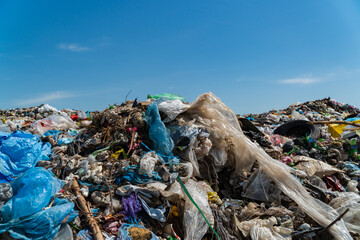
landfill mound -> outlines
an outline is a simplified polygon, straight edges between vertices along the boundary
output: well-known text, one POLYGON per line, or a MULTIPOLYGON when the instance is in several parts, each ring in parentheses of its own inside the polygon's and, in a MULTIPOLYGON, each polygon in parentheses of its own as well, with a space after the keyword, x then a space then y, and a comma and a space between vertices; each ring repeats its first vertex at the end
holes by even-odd
POLYGON ((0 110, 0 219, 0 239, 62 240, 81 239, 109 240, 122 239, 144 240, 169 239, 201 240, 220 239, 226 240, 247 239, 257 240, 274 239, 360 239, 360 200, 358 184, 360 177, 359 161, 360 157, 360 110, 354 106, 343 104, 329 98, 290 105, 286 110, 274 110, 260 114, 236 115, 211 92, 199 96, 193 103, 186 103, 183 97, 173 94, 149 95, 146 101, 128 101, 120 105, 113 105, 101 112, 86 112, 70 109, 59 110, 46 104, 38 107, 0 110))

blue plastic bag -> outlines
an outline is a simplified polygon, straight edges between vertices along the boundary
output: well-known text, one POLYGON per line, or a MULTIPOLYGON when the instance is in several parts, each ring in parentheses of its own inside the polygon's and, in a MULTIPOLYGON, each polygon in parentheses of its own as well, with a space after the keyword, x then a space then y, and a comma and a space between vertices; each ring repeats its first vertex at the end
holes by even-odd
MULTIPOLYGON (((52 136, 56 141, 58 145, 68 145, 74 140, 71 138, 59 138, 59 136, 61 132, 60 130, 48 130, 47 132, 43 134, 44 137, 48 136, 52 136)), ((68 130, 68 134, 74 136, 77 134, 68 130)))
POLYGON ((62 138, 57 141, 58 145, 68 145, 73 142, 73 139, 69 138, 62 138))
POLYGON ((45 239, 52 239, 58 232, 61 224, 64 220, 69 221, 73 220, 77 215, 73 209, 75 204, 63 199, 55 199, 52 207, 48 208, 54 194, 60 191, 64 184, 61 180, 57 179, 51 172, 39 167, 35 167, 27 171, 20 177, 14 180, 11 184, 13 191, 13 197, 5 204, 1 210, 1 214, 3 219, 0 225, 0 233, 7 231, 16 239, 36 240, 45 239))
POLYGON ((149 175, 139 173, 139 165, 133 165, 126 167, 124 170, 126 171, 122 176, 117 178, 115 182, 116 184, 120 186, 122 184, 126 182, 129 182, 133 184, 142 184, 155 181, 163 181, 163 179, 159 176, 158 172, 153 171, 152 173, 152 177, 147 176, 149 175))
POLYGON ((11 221, 4 223, 0 223, 0 233, 7 231, 11 234, 12 237, 16 239, 33 240, 44 240, 53 239, 58 232, 60 228, 63 221, 69 222, 73 220, 78 214, 73 214, 74 203, 68 201, 63 199, 56 199, 52 207, 40 211, 32 215, 19 219, 12 219, 11 221), (66 220, 67 216, 69 218, 66 220))
POLYGON ((63 182, 55 177, 52 172, 48 171, 43 168, 39 167, 35 167, 27 171, 20 177, 14 180, 11 184, 13 192, 13 197, 5 204, 1 210, 1 214, 5 223, 11 220, 31 215, 42 210, 42 208, 47 207, 53 195, 54 195, 61 190, 64 184, 63 182))
POLYGON ((166 156, 172 156, 172 150, 174 147, 174 143, 170 136, 170 132, 169 131, 161 120, 161 118, 158 110, 157 103, 159 101, 154 101, 156 102, 151 103, 148 108, 145 114, 145 120, 149 126, 149 136, 153 143, 154 150, 158 153, 162 154, 166 156))
POLYGON ((39 137, 31 134, 20 132, 22 131, 16 131, 8 135, 0 135, 0 182, 11 182, 13 178, 18 176, 22 173, 29 169, 34 167, 39 160, 49 160, 49 156, 51 155, 51 145, 48 143, 43 143, 39 137))

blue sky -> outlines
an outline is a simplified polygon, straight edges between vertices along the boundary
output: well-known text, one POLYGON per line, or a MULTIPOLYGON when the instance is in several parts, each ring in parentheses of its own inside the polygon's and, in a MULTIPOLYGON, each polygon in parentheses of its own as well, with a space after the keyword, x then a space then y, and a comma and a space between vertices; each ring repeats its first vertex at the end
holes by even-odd
POLYGON ((147 95, 167 92, 180 94, 190 102, 203 93, 212 91, 237 113, 256 113, 286 107, 294 102, 312 100, 330 96, 338 101, 360 106, 360 3, 356 1, 317 0, 289 1, 243 1, 239 0, 229 1, 139 1, 42 1, 0 0, 0 108, 32 106, 47 103, 58 108, 74 108, 86 110, 102 110, 110 104, 123 102, 127 93, 132 90, 128 98, 145 100, 147 95))

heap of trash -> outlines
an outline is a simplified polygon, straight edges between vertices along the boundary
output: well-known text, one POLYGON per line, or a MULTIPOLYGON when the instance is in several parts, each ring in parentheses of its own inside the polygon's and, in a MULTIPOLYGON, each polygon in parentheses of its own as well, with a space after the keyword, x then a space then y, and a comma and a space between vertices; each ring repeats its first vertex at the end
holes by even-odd
POLYGON ((211 92, 199 96, 193 103, 186 103, 183 97, 173 94, 149 95, 146 101, 127 101, 120 105, 112 105, 102 112, 87 112, 70 109, 59 110, 47 104, 30 108, 0 110, 0 239, 13 239, 40 240, 45 239, 132 240, 202 240, 221 239, 226 240, 249 239, 255 240, 324 239, 360 239, 360 200, 358 184, 360 177, 360 110, 354 106, 343 104, 329 98, 290 105, 287 109, 275 110, 260 114, 236 115, 211 92))

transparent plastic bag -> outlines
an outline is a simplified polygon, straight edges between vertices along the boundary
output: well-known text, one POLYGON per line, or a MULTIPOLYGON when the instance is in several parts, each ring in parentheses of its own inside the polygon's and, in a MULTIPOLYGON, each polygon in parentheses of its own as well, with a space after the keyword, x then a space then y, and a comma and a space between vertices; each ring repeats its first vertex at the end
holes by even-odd
MULTIPOLYGON (((207 231, 209 227, 199 211, 189 199, 190 198, 186 198, 185 205, 183 223, 185 227, 185 240, 201 240, 207 231)), ((214 218, 210 207, 208 203, 207 191, 203 187, 204 182, 196 182, 190 178, 185 184, 186 187, 193 199, 198 205, 212 226, 214 226, 214 218)))
MULTIPOLYGON (((200 95, 187 111, 178 116, 178 120, 184 125, 188 124, 197 126, 206 129, 210 134, 210 139, 214 148, 223 149, 227 154, 227 160, 225 165, 234 168, 235 172, 242 175, 246 175, 250 170, 255 160, 259 163, 260 170, 276 183, 277 187, 297 203, 300 208, 321 226, 327 226, 338 217, 337 212, 327 205, 313 198, 295 177, 291 175, 289 166, 275 160, 270 156, 260 147, 254 143, 243 134, 235 114, 226 106, 213 93, 208 93, 200 95)), ((336 239, 352 239, 343 221, 339 220, 329 230, 336 239)))
POLYGON ((333 199, 329 204, 331 206, 340 214, 344 213, 348 208, 349 210, 342 218, 344 221, 346 226, 350 232, 356 233, 360 234, 360 197, 358 194, 351 192, 347 192, 343 193, 340 193, 339 197, 333 199))
POLYGON ((243 195, 243 196, 247 198, 264 202, 271 202, 275 201, 280 202, 281 200, 281 190, 278 189, 274 183, 274 182, 269 179, 266 174, 260 171, 256 174, 256 176, 248 186, 245 191, 243 195))
POLYGON ((31 124, 31 126, 34 130, 34 133, 42 135, 49 130, 55 130, 53 129, 62 130, 67 130, 71 128, 77 128, 76 124, 71 118, 66 115, 52 115, 48 117, 37 121, 31 124))
POLYGON ((298 112, 294 109, 291 114, 291 119, 294 120, 304 120, 308 121, 308 119, 303 115, 298 112))

